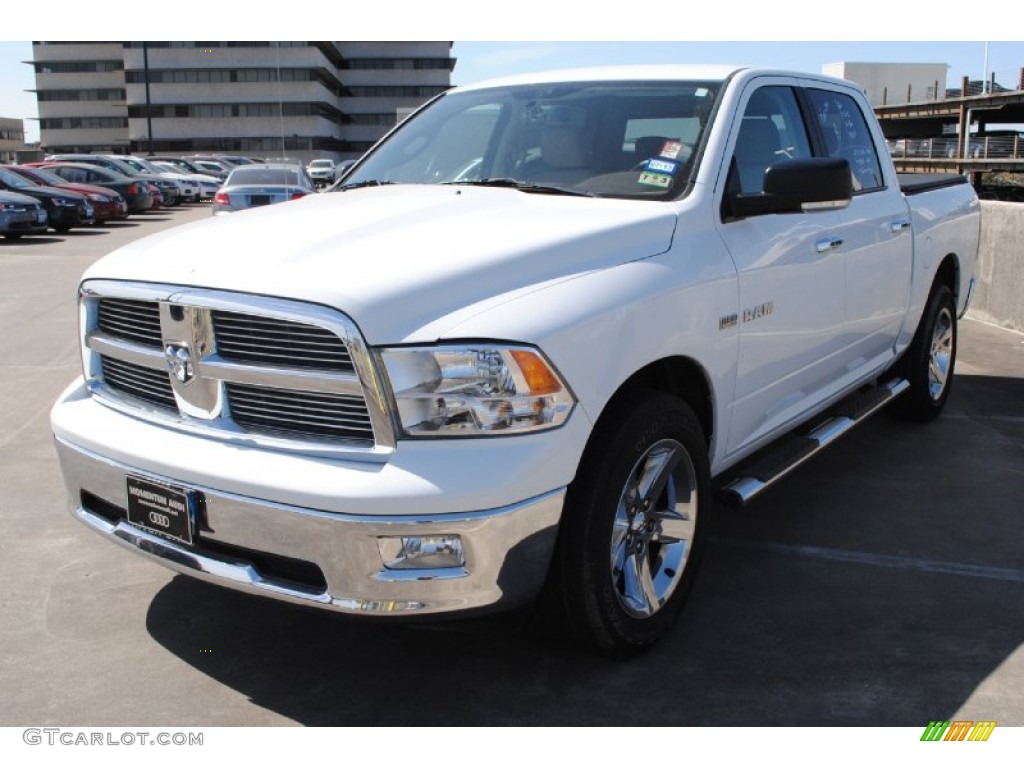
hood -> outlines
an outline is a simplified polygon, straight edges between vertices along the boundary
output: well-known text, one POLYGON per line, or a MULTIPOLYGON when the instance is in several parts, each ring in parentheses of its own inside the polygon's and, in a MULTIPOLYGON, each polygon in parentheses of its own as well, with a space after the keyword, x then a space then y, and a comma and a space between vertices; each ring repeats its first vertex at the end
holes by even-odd
POLYGON ((545 195, 508 189, 444 186, 396 185, 322 194, 169 229, 121 248, 93 265, 84 278, 132 280, 237 291, 309 301, 337 308, 356 321, 370 344, 432 341, 442 334, 447 316, 516 291, 662 253, 670 247, 676 221, 675 210, 664 203, 545 195), (420 331, 431 324, 429 339, 420 331))
POLYGON ((77 201, 83 201, 87 199, 83 194, 66 189, 47 186, 34 186, 10 191, 15 191, 20 194, 31 196, 41 200, 45 199, 49 200, 56 199, 71 199, 77 201))
POLYGON ((0 203, 23 205, 38 206, 40 201, 34 197, 11 191, 0 190, 0 203))

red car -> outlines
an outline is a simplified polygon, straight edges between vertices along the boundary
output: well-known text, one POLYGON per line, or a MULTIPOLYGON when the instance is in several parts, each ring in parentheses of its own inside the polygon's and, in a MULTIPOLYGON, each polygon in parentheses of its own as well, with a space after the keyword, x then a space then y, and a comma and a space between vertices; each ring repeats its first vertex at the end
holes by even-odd
POLYGON ((8 166, 0 166, 38 184, 65 189, 85 195, 93 206, 97 223, 114 220, 122 220, 128 217, 127 203, 117 191, 101 186, 68 182, 62 178, 42 168, 12 165, 8 166))
POLYGON ((164 202, 162 194, 159 188, 149 183, 149 190, 153 199, 153 204, 149 210, 154 211, 159 209, 164 206, 164 202))

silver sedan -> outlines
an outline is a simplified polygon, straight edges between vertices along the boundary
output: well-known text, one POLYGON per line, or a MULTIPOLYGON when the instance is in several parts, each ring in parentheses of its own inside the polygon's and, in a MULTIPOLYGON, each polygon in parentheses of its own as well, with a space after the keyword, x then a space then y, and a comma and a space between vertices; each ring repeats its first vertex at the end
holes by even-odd
POLYGON ((216 193, 211 212, 216 215, 297 199, 313 193, 315 189, 304 169, 300 165, 284 164, 250 164, 233 169, 224 184, 216 193))

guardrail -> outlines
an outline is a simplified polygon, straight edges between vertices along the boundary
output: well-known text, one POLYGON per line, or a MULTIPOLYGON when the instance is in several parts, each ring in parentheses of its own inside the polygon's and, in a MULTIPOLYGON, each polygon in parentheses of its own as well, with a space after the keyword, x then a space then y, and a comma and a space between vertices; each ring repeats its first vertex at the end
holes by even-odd
MULTIPOLYGON (((919 139, 897 139, 887 141, 890 153, 894 159, 916 158, 929 159, 959 159, 963 157, 959 145, 959 137, 950 136, 919 139)), ((1024 142, 1019 135, 1004 136, 971 137, 967 149, 966 159, 1024 159, 1024 142)))

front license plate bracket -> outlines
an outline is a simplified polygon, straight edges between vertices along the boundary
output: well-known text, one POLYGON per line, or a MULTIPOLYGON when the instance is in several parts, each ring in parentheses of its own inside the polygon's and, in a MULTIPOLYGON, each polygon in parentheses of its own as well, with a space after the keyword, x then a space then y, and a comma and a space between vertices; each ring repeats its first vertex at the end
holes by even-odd
POLYGON ((129 475, 126 480, 128 522, 148 531, 187 545, 193 545, 198 493, 182 487, 157 482, 147 479, 129 475))

